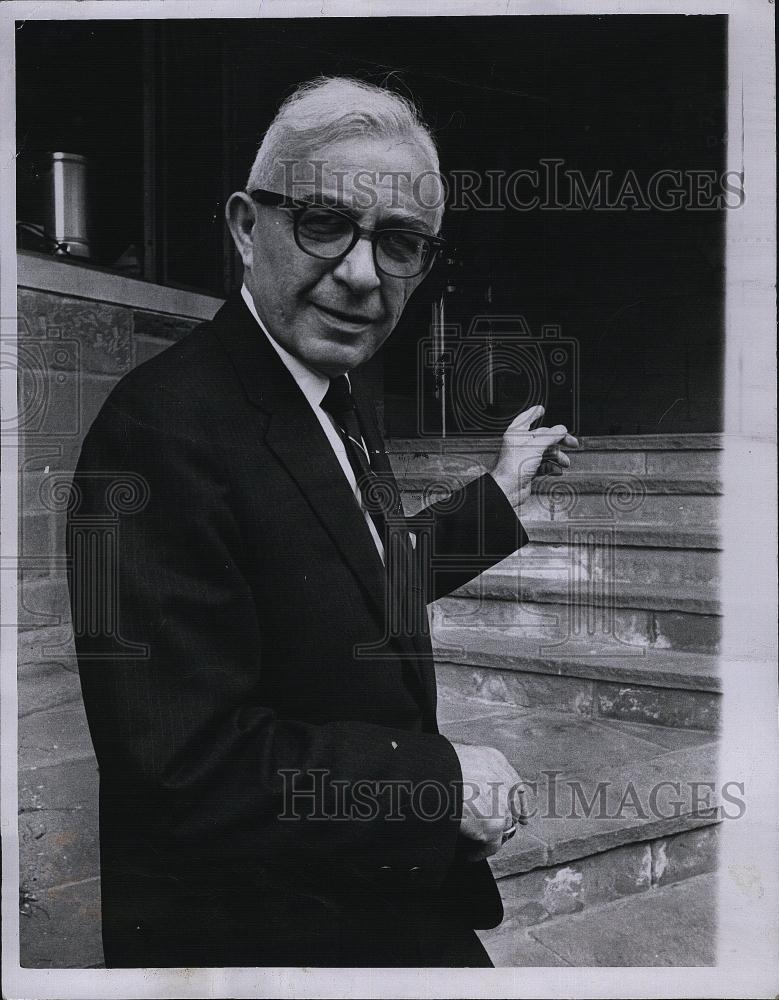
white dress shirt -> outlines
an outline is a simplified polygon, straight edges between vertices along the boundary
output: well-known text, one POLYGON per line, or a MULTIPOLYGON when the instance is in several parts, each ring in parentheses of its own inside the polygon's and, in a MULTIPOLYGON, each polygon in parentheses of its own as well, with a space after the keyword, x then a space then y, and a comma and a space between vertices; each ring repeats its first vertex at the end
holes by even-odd
POLYGON ((244 301, 258 325, 269 341, 301 390, 324 431, 358 504, 362 510, 376 547, 383 562, 385 558, 384 546, 372 519, 365 509, 362 497, 341 436, 331 417, 320 405, 329 387, 330 381, 328 377, 310 368, 290 353, 273 338, 258 315, 252 297, 246 286, 242 284, 241 293, 244 301))

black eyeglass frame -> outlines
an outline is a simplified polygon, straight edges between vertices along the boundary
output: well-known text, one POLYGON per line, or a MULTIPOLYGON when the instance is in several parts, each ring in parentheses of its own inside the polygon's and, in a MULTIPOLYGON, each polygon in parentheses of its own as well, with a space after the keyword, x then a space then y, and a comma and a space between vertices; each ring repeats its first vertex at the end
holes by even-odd
POLYGON ((293 214, 293 233, 296 244, 301 251, 317 259, 336 261, 347 256, 361 238, 368 238, 372 246, 374 265, 379 272, 390 277, 408 279, 429 273, 435 262, 438 255, 446 248, 451 249, 444 238, 415 230, 396 226, 373 229, 362 227, 347 213, 326 203, 291 198, 290 196, 263 189, 255 189, 248 193, 252 200, 263 205, 291 210, 293 214), (323 209, 341 217, 352 227, 353 232, 352 239, 344 250, 335 255, 324 255, 315 253, 301 243, 299 236, 299 221, 304 210, 312 208, 323 209), (380 237, 387 233, 402 233, 424 239, 431 245, 430 259, 425 262, 421 270, 412 274, 395 274, 381 267, 377 258, 377 243, 380 237))

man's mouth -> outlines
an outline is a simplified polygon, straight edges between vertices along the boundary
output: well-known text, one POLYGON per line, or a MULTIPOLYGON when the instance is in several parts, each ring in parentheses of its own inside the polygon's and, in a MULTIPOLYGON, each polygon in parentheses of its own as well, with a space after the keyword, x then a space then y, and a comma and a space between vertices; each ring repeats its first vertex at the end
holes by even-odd
POLYGON ((327 307, 315 302, 312 305, 326 316, 340 325, 352 326, 356 328, 361 328, 374 323, 378 322, 380 317, 374 317, 367 313, 352 311, 347 311, 335 309, 331 307, 327 307))

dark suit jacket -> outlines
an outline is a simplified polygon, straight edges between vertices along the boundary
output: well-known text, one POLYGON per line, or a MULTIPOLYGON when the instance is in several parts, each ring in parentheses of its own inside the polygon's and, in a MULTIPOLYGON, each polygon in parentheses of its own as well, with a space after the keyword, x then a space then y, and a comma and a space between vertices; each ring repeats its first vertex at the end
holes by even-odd
MULTIPOLYGON (((104 948, 108 966, 379 965, 381 941, 406 937, 406 965, 419 964, 419 927, 438 913, 455 926, 493 926, 503 914, 487 863, 466 864, 460 859, 459 822, 463 781, 455 751, 436 728, 434 673, 429 636, 421 629, 385 639, 387 588, 384 567, 343 473, 307 401, 237 295, 210 322, 120 380, 82 445, 68 527, 71 601, 84 700, 100 771, 100 828, 104 948)), ((408 601, 421 607, 515 550, 527 540, 507 500, 487 475, 415 520, 440 573, 407 591, 408 601)), ((369 401, 353 379, 367 438, 389 480, 389 467, 369 401)))

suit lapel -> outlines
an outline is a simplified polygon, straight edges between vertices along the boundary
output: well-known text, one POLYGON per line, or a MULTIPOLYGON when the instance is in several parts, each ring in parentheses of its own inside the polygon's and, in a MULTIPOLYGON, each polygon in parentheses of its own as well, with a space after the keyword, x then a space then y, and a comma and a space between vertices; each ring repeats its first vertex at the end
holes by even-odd
MULTIPOLYGON (((354 574, 366 590, 382 621, 386 620, 386 581, 385 570, 368 527, 330 443, 304 395, 270 343, 260 330, 240 296, 236 295, 228 300, 212 321, 214 331, 231 358, 237 374, 250 401, 270 416, 264 441, 296 482, 311 508, 331 537, 354 574)), ((400 636, 392 640, 403 650, 405 672, 423 711, 434 720, 435 682, 432 668, 419 662, 420 649, 412 637, 400 636)), ((378 452, 378 468, 392 475, 375 420, 372 402, 356 377, 352 382, 356 402, 366 434, 366 443, 372 453, 378 452)))
POLYGON ((307 501, 379 611, 384 607, 384 568, 369 530, 341 467, 323 430, 304 395, 251 315, 239 296, 228 301, 213 321, 216 334, 232 358, 237 373, 251 401, 270 415, 264 441, 296 482, 307 501))

